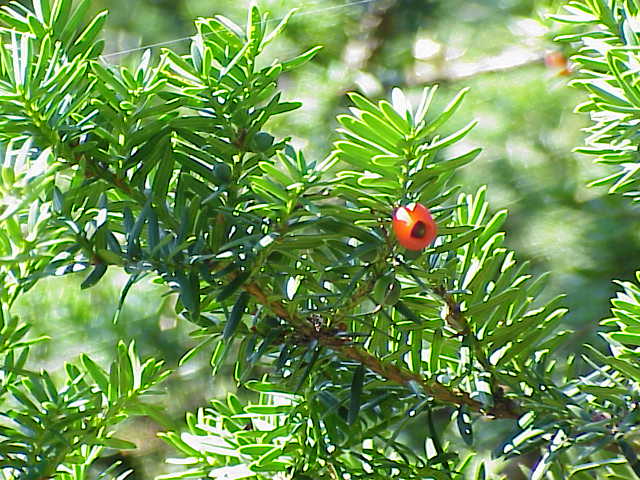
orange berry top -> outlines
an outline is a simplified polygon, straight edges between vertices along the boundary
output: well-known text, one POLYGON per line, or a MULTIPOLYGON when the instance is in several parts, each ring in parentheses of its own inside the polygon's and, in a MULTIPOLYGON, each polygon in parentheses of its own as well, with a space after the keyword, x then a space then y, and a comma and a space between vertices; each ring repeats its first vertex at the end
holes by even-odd
POLYGON ((400 245, 410 250, 421 250, 428 246, 435 238, 437 234, 437 226, 432 217, 428 209, 423 205, 417 202, 404 206, 400 206, 394 210, 392 220, 394 232, 400 245))
POLYGON ((559 51, 552 51, 545 54, 544 58, 544 62, 547 67, 551 69, 559 69, 566 68, 567 64, 567 60, 563 53, 559 51))
POLYGON ((571 74, 571 69, 567 59, 562 52, 558 51, 553 51, 547 53, 544 57, 544 62, 547 68, 551 70, 556 71, 558 75, 567 76, 571 74))

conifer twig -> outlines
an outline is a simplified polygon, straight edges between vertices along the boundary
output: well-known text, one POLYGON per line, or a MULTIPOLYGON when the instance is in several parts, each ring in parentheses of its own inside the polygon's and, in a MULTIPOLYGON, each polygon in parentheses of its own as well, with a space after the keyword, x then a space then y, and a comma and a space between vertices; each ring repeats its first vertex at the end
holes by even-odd
POLYGON ((432 396, 436 401, 459 406, 466 406, 472 411, 500 418, 518 418, 520 414, 518 409, 512 401, 503 397, 497 398, 494 406, 487 410, 483 404, 471 398, 468 393, 446 386, 435 380, 429 380, 418 374, 414 373, 390 363, 384 362, 361 347, 352 344, 347 338, 338 336, 331 330, 316 329, 311 322, 306 322, 294 313, 290 313, 282 303, 278 301, 270 300, 270 296, 257 283, 248 283, 244 287, 256 300, 292 326, 298 335, 304 338, 314 338, 322 345, 333 350, 341 357, 356 361, 389 381, 399 385, 407 386, 413 383, 419 385, 427 395, 432 396))

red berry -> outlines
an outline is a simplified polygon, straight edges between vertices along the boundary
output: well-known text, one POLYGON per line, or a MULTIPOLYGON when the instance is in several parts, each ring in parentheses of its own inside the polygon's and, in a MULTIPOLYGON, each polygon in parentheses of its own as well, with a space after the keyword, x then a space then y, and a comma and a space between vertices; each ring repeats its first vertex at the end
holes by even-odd
POLYGON ((553 51, 545 54, 544 58, 544 62, 548 69, 555 71, 558 75, 567 76, 571 74, 571 69, 567 59, 562 52, 558 51, 553 51))
POLYGON ((544 62, 547 67, 551 69, 560 69, 565 68, 567 64, 567 60, 563 53, 559 51, 552 51, 546 53, 544 57, 544 62))
POLYGON ((435 238, 437 234, 437 226, 432 217, 428 209, 423 205, 419 203, 412 203, 408 205, 396 208, 393 213, 393 229, 400 245, 410 250, 421 250, 428 246, 435 238))

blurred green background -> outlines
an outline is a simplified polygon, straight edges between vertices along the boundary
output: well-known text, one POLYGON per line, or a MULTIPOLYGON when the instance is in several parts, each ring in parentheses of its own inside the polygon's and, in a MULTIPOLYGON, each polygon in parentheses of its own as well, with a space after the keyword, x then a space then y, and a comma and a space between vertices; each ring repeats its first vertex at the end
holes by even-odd
MULTIPOLYGON (((535 272, 552 271, 547 295, 567 294, 566 303, 571 309, 566 325, 576 331, 568 351, 596 338, 597 321, 608 315, 608 299, 615 290, 612 279, 631 279, 640 250, 640 238, 630 219, 635 215, 629 202, 585 186, 605 169, 593 165, 590 159, 570 153, 582 141, 587 118, 571 113, 582 95, 566 85, 571 77, 545 65, 544 55, 559 48, 551 43, 555 27, 543 15, 557 9, 552 1, 514 0, 387 0, 355 1, 321 0, 302 2, 290 0, 263 0, 257 3, 277 20, 294 7, 300 9, 283 36, 266 55, 284 59, 318 44, 325 47, 315 60, 281 82, 287 98, 304 101, 304 108, 271 125, 272 134, 293 137, 296 146, 304 148, 308 158, 321 158, 329 152, 335 135, 335 116, 347 108, 345 92, 356 89, 372 97, 385 97, 397 85, 416 98, 424 86, 437 82, 441 85, 435 108, 444 105, 461 87, 472 87, 451 129, 477 118, 480 122, 463 146, 482 146, 482 156, 464 170, 459 179, 467 192, 488 183, 492 210, 509 209, 507 245, 517 251, 519 259, 531 261, 535 272)), ((79 291, 80 278, 50 279, 42 282, 20 301, 18 313, 33 324, 37 333, 53 337, 34 357, 41 366, 53 370, 85 351, 107 363, 118 339, 135 340, 141 353, 165 359, 171 369, 195 341, 189 338, 190 325, 174 317, 172 296, 148 278, 131 289, 118 324, 112 322, 126 274, 112 271, 109 280, 88 291, 79 291)), ((113 53, 165 42, 168 48, 187 53, 195 17, 222 14, 242 25, 249 0, 94 0, 94 12, 106 8, 111 12, 107 25, 105 60, 112 64, 135 62, 142 52, 119 55, 113 53)), ((206 368, 197 369, 198 358, 183 366, 170 378, 163 401, 170 418, 180 422, 185 411, 204 405, 209 397, 223 394, 229 386, 211 378, 206 368)), ((125 434, 141 448, 120 459, 135 469, 134 479, 150 478, 168 468, 159 460, 165 447, 154 435, 162 426, 140 420, 125 425, 125 434)), ((208 365, 204 353, 199 364, 208 365)), ((161 47, 152 47, 157 57, 161 47)))

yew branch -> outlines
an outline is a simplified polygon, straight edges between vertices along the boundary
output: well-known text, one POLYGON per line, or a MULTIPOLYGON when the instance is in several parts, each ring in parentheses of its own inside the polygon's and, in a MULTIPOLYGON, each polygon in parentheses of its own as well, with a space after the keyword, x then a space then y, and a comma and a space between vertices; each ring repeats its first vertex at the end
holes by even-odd
POLYGON ((248 283, 244 287, 256 300, 292 326, 300 336, 311 338, 316 338, 321 345, 331 349, 343 358, 353 360, 358 362, 387 380, 396 384, 406 386, 413 384, 419 385, 427 395, 432 396, 437 402, 460 406, 466 406, 472 411, 499 418, 518 418, 520 414, 518 409, 512 401, 501 397, 495 399, 495 405, 490 409, 486 409, 484 405, 470 397, 468 393, 446 386, 434 380, 427 379, 420 375, 392 364, 384 362, 361 347, 353 344, 345 338, 340 336, 319 334, 313 325, 288 310, 282 302, 270 299, 269 295, 257 283, 248 283))

